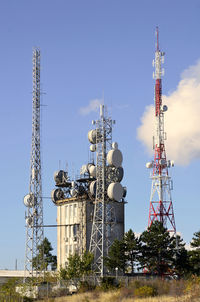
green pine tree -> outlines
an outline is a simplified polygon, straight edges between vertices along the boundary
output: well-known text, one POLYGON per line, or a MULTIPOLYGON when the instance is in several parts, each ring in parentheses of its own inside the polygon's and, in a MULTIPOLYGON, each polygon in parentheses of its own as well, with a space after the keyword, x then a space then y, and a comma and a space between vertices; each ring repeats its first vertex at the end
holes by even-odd
POLYGON ((131 267, 131 274, 135 273, 134 272, 134 266, 138 256, 139 252, 139 241, 135 236, 135 235, 131 228, 129 231, 125 233, 123 241, 125 246, 126 264, 131 267))
POLYGON ((38 247, 38 249, 37 256, 33 258, 32 264, 34 269, 41 270, 47 270, 48 266, 51 266, 51 269, 54 270, 56 269, 57 263, 57 257, 51 254, 51 252, 53 249, 51 244, 47 238, 45 237, 42 243, 38 247))
POLYGON ((113 243, 109 250, 108 255, 108 257, 105 257, 105 264, 107 268, 108 268, 110 272, 114 273, 116 268, 118 268, 119 271, 124 272, 125 272, 126 264, 125 245, 123 240, 120 240, 122 241, 116 239, 113 243))
POLYGON ((194 250, 189 251, 189 260, 191 273, 192 273, 199 276, 200 274, 200 231, 196 232, 195 232, 191 242, 190 244, 191 246, 194 250))
POLYGON ((175 254, 175 250, 174 243, 175 238, 170 236, 170 235, 166 228, 163 227, 162 223, 155 221, 148 230, 143 232, 139 238, 140 250, 140 254, 139 261, 142 268, 147 268, 149 272, 161 276, 172 271, 175 254))

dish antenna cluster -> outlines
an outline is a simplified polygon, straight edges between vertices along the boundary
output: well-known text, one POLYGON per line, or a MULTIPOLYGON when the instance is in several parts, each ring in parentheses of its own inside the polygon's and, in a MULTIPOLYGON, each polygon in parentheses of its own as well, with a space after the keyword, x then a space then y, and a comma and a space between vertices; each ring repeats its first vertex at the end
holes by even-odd
POLYGON ((115 208, 114 203, 122 201, 126 194, 126 188, 120 184, 124 174, 122 166, 123 157, 121 152, 118 148, 118 143, 112 143, 112 129, 114 122, 111 118, 106 116, 104 105, 100 105, 100 119, 91 123, 95 126, 95 129, 88 131, 88 139, 91 144, 90 149, 91 152, 96 152, 96 165, 93 164, 86 167, 90 176, 95 178, 90 184, 89 188, 90 192, 95 198, 94 205, 94 210, 90 246, 90 250, 94 255, 94 269, 97 275, 104 276, 105 272, 104 257, 108 255, 108 251, 111 244, 109 233, 110 234, 115 232, 115 208))
POLYGON ((162 104, 162 80, 161 78, 164 73, 160 65, 164 62, 164 52, 161 52, 159 48, 158 29, 157 27, 156 34, 157 39, 156 42, 155 60, 153 62, 153 66, 155 66, 154 79, 155 77, 155 135, 153 138, 154 160, 146 164, 146 168, 152 168, 153 170, 151 177, 152 179, 152 185, 150 201, 149 215, 148 226, 150 227, 153 222, 157 220, 161 222, 168 230, 176 234, 176 229, 172 199, 171 192, 173 188, 172 182, 171 178, 168 173, 168 168, 173 167, 175 162, 168 160, 167 161, 165 147, 166 134, 164 131, 164 113, 168 110, 167 106, 162 104))

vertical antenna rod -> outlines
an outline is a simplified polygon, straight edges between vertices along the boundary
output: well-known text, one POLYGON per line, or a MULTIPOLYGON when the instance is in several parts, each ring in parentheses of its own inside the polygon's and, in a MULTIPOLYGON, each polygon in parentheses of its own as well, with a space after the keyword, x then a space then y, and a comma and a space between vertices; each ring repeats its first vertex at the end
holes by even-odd
POLYGON ((167 227, 169 231, 176 234, 176 228, 173 207, 171 193, 173 187, 171 178, 168 173, 168 168, 173 167, 175 162, 168 160, 167 162, 165 147, 166 134, 164 131, 164 114, 168 109, 166 105, 162 105, 162 80, 161 78, 164 73, 160 65, 164 62, 164 52, 161 52, 159 48, 159 32, 157 26, 156 31, 156 43, 155 60, 152 62, 155 67, 154 77, 155 81, 155 134, 153 138, 154 160, 151 162, 146 164, 146 168, 153 168, 153 172, 151 176, 152 182, 152 187, 151 191, 150 204, 148 226, 150 227, 153 222, 157 220, 161 222, 166 229, 167 227))
POLYGON ((39 264, 38 253, 38 247, 42 242, 44 238, 43 229, 43 210, 42 191, 41 168, 40 141, 40 50, 37 48, 33 48, 33 82, 32 105, 32 142, 30 168, 30 173, 29 194, 24 197, 24 203, 27 208, 26 215, 26 238, 25 261, 25 277, 30 276, 37 276, 42 269, 41 264, 41 258, 39 264))

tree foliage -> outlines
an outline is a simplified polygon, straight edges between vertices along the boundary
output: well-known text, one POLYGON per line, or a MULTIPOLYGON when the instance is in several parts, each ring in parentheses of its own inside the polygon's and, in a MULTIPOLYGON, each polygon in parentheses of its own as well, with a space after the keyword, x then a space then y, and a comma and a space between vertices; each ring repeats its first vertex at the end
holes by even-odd
POLYGON ((47 270, 48 266, 50 265, 52 270, 55 270, 57 265, 57 257, 53 255, 52 255, 51 251, 53 250, 52 246, 48 239, 45 237, 42 243, 38 247, 38 249, 37 256, 33 258, 32 264, 34 269, 43 270, 47 270))
POLYGON ((190 244, 193 249, 194 250, 189 251, 189 259, 190 269, 192 273, 199 276, 200 274, 200 231, 194 233, 192 240, 190 244))
POLYGON ((123 272, 125 271, 126 263, 125 246, 124 242, 116 239, 113 243, 109 250, 108 255, 108 257, 105 257, 105 264, 109 271, 113 272, 114 274, 115 269, 118 269, 123 272))
POLYGON ((92 253, 88 252, 84 252, 84 253, 82 256, 82 257, 76 253, 74 255, 70 255, 68 258, 68 263, 66 267, 67 268, 60 268, 60 279, 64 279, 65 280, 70 279, 74 279, 79 278, 83 276, 89 275, 92 271, 91 267, 94 258, 92 253))
POLYGON ((150 228, 142 233, 138 239, 131 229, 127 232, 125 234, 122 240, 115 240, 109 251, 108 255, 105 259, 105 263, 108 269, 113 273, 114 273, 116 266, 121 272, 130 271, 134 275, 134 268, 137 264, 141 269, 146 268, 150 274, 156 274, 161 276, 165 274, 175 274, 180 276, 188 272, 189 267, 188 254, 182 239, 179 236, 175 237, 170 235, 167 229, 163 227, 162 223, 157 221, 152 224, 150 228))
POLYGON ((124 241, 125 249, 126 262, 126 266, 130 266, 131 268, 131 274, 135 273, 134 272, 134 267, 136 262, 138 258, 139 250, 139 242, 131 228, 129 231, 125 233, 123 241, 124 241))
POLYGON ((147 231, 144 231, 141 235, 139 240, 140 244, 140 256, 139 261, 142 268, 147 268, 150 273, 157 274, 161 276, 171 270, 173 266, 173 262, 175 254, 174 242, 175 238, 170 236, 170 235, 166 228, 163 227, 162 223, 156 221, 149 227, 147 231))
POLYGON ((182 238, 178 235, 176 235, 176 238, 173 243, 174 245, 175 254, 173 260, 173 272, 180 277, 184 275, 188 274, 190 268, 189 263, 189 259, 188 252, 185 248, 185 243, 184 243, 182 238))
POLYGON ((192 239, 191 243, 191 247, 196 248, 196 250, 200 251, 200 231, 194 233, 194 237, 192 239))
POLYGON ((122 240, 115 240, 110 248, 108 253, 108 257, 105 257, 105 264, 109 270, 113 273, 117 267, 121 272, 125 272, 129 267, 131 268, 131 272, 133 275, 135 262, 137 261, 137 256, 139 251, 138 248, 138 240, 135 236, 134 232, 131 229, 127 232, 126 232, 122 240))

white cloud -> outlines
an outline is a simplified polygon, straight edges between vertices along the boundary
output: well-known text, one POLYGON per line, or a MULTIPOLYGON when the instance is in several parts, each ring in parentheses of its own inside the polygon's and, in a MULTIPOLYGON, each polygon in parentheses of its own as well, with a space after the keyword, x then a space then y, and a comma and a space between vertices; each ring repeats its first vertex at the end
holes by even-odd
MULTIPOLYGON (((167 158, 175 160, 176 163, 180 165, 188 165, 193 160, 200 158, 200 61, 198 61, 196 65, 190 67, 182 73, 180 81, 175 91, 174 91, 167 96, 163 95, 163 104, 168 105, 168 110, 165 114, 165 130, 167 133, 166 149, 167 153, 167 158)), ((145 108, 145 111, 141 119, 141 124, 138 130, 138 137, 152 154, 152 138, 154 131, 153 127, 154 123, 154 106, 150 105, 145 108)))
POLYGON ((97 112, 99 108, 100 104, 104 103, 103 102, 103 100, 101 99, 95 99, 90 101, 88 106, 84 107, 81 107, 79 111, 81 115, 87 115, 91 113, 92 112, 97 112))

